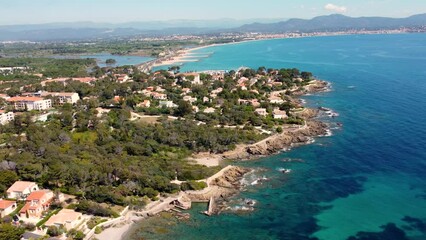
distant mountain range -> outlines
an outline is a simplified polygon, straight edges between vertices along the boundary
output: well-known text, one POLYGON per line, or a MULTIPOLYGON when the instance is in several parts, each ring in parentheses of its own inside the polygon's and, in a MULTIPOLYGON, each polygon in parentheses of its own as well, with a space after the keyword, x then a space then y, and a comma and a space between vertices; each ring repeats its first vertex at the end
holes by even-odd
POLYGON ((102 39, 137 36, 162 36, 176 34, 192 34, 196 35, 203 34, 218 34, 223 32, 230 33, 245 33, 249 32, 270 33, 301 32, 358 30, 363 29, 369 30, 384 29, 394 29, 402 27, 413 27, 426 26, 426 14, 420 14, 405 18, 367 17, 363 17, 355 18, 337 14, 316 17, 310 20, 300 19, 290 19, 285 21, 280 19, 259 19, 239 20, 229 19, 207 20, 185 20, 163 21, 141 22, 133 22, 117 24, 84 22, 68 23, 58 23, 27 25, 16 25, 0 26, 0 41, 20 41, 24 40, 33 41, 64 40, 77 40, 102 39))
POLYGON ((297 31, 302 32, 325 31, 342 31, 354 29, 356 30, 363 29, 369 30, 386 29, 393 29, 403 27, 413 27, 426 26, 426 14, 413 15, 413 16, 405 18, 368 17, 363 17, 355 18, 337 14, 316 17, 310 20, 298 19, 292 19, 275 23, 256 23, 244 25, 236 29, 237 31, 244 32, 272 32, 276 33, 289 32, 295 32, 297 31))

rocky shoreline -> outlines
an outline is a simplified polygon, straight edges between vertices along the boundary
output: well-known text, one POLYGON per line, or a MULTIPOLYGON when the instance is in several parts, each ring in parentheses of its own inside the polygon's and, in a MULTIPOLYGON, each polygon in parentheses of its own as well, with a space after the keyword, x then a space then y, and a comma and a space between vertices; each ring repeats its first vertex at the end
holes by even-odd
POLYGON ((243 160, 247 160, 272 155, 288 149, 295 145, 309 143, 313 137, 323 136, 327 134, 328 125, 319 121, 312 120, 308 120, 306 125, 298 129, 291 130, 283 132, 284 133, 274 135, 267 138, 262 141, 244 147, 237 150, 226 153, 222 155, 222 159, 243 160))
MULTIPOLYGON (((309 143, 314 137, 325 136, 328 132, 328 125, 315 119, 319 114, 321 110, 306 108, 300 111, 293 111, 292 114, 305 119, 305 124, 302 126, 290 126, 284 129, 282 133, 273 135, 259 142, 248 145, 240 145, 234 150, 220 154, 216 154, 216 156, 222 159, 235 160, 245 160, 254 159, 279 153, 281 151, 290 149, 292 146, 309 143)), ((298 89, 292 92, 293 95, 298 96, 315 93, 328 91, 330 87, 328 82, 319 80, 315 80, 310 84, 301 89, 298 89)), ((300 100, 292 100, 295 102, 300 100)))
POLYGON ((212 205, 206 214, 211 215, 218 214, 224 210, 227 206, 226 203, 228 199, 238 193, 242 186, 240 182, 243 177, 247 173, 251 171, 250 169, 237 166, 228 166, 228 169, 219 176, 215 178, 209 179, 207 181, 208 187, 208 191, 197 191, 185 192, 186 197, 187 197, 193 202, 209 202, 210 205, 212 205))

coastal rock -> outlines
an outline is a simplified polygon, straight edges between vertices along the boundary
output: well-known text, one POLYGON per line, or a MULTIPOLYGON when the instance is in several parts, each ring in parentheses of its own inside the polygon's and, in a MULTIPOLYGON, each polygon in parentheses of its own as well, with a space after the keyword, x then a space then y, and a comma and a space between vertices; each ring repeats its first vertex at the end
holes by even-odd
POLYGON ((188 198, 195 202, 207 202, 213 199, 214 201, 214 205, 211 210, 210 214, 218 214, 226 208, 226 203, 230 197, 236 194, 241 187, 240 181, 244 175, 250 171, 249 169, 241 167, 235 166, 231 166, 224 172, 219 176, 210 180, 209 183, 208 191, 189 191, 185 193, 188 198))
POLYGON ((298 96, 312 93, 323 92, 328 90, 329 88, 329 83, 325 81, 319 80, 313 80, 307 85, 292 92, 293 95, 298 96))
POLYGON ((326 133, 327 125, 321 122, 315 121, 308 121, 307 126, 304 128, 294 131, 289 131, 282 134, 272 136, 265 140, 255 144, 246 147, 245 151, 252 156, 260 156, 273 154, 291 146, 293 144, 298 144, 307 143, 313 137, 327 134, 326 133))

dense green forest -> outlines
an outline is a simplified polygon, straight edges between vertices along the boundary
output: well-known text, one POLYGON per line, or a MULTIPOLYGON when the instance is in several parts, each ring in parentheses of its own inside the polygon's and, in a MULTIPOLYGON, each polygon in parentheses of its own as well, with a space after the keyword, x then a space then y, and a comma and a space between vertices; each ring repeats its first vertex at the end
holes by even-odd
MULTIPOLYGON (((91 67, 92 68, 96 66, 96 61, 93 59, 66 59, 44 58, 0 58, 0 67, 21 67, 23 66, 28 67, 30 72, 43 74, 44 77, 49 77, 53 78, 58 77, 83 77, 88 76, 87 68, 91 67)), ((15 79, 19 76, 16 75, 14 76, 6 75, 2 77, 0 76, 0 80, 7 80, 12 78, 15 79)))

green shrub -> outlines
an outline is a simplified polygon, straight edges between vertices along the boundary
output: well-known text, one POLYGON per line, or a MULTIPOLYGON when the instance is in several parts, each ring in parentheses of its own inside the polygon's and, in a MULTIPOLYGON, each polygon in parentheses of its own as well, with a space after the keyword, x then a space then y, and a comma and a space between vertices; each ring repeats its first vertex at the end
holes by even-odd
POLYGON ((185 191, 188 190, 201 190, 207 187, 207 184, 205 182, 201 181, 202 182, 192 181, 188 181, 181 184, 181 190, 185 191))

